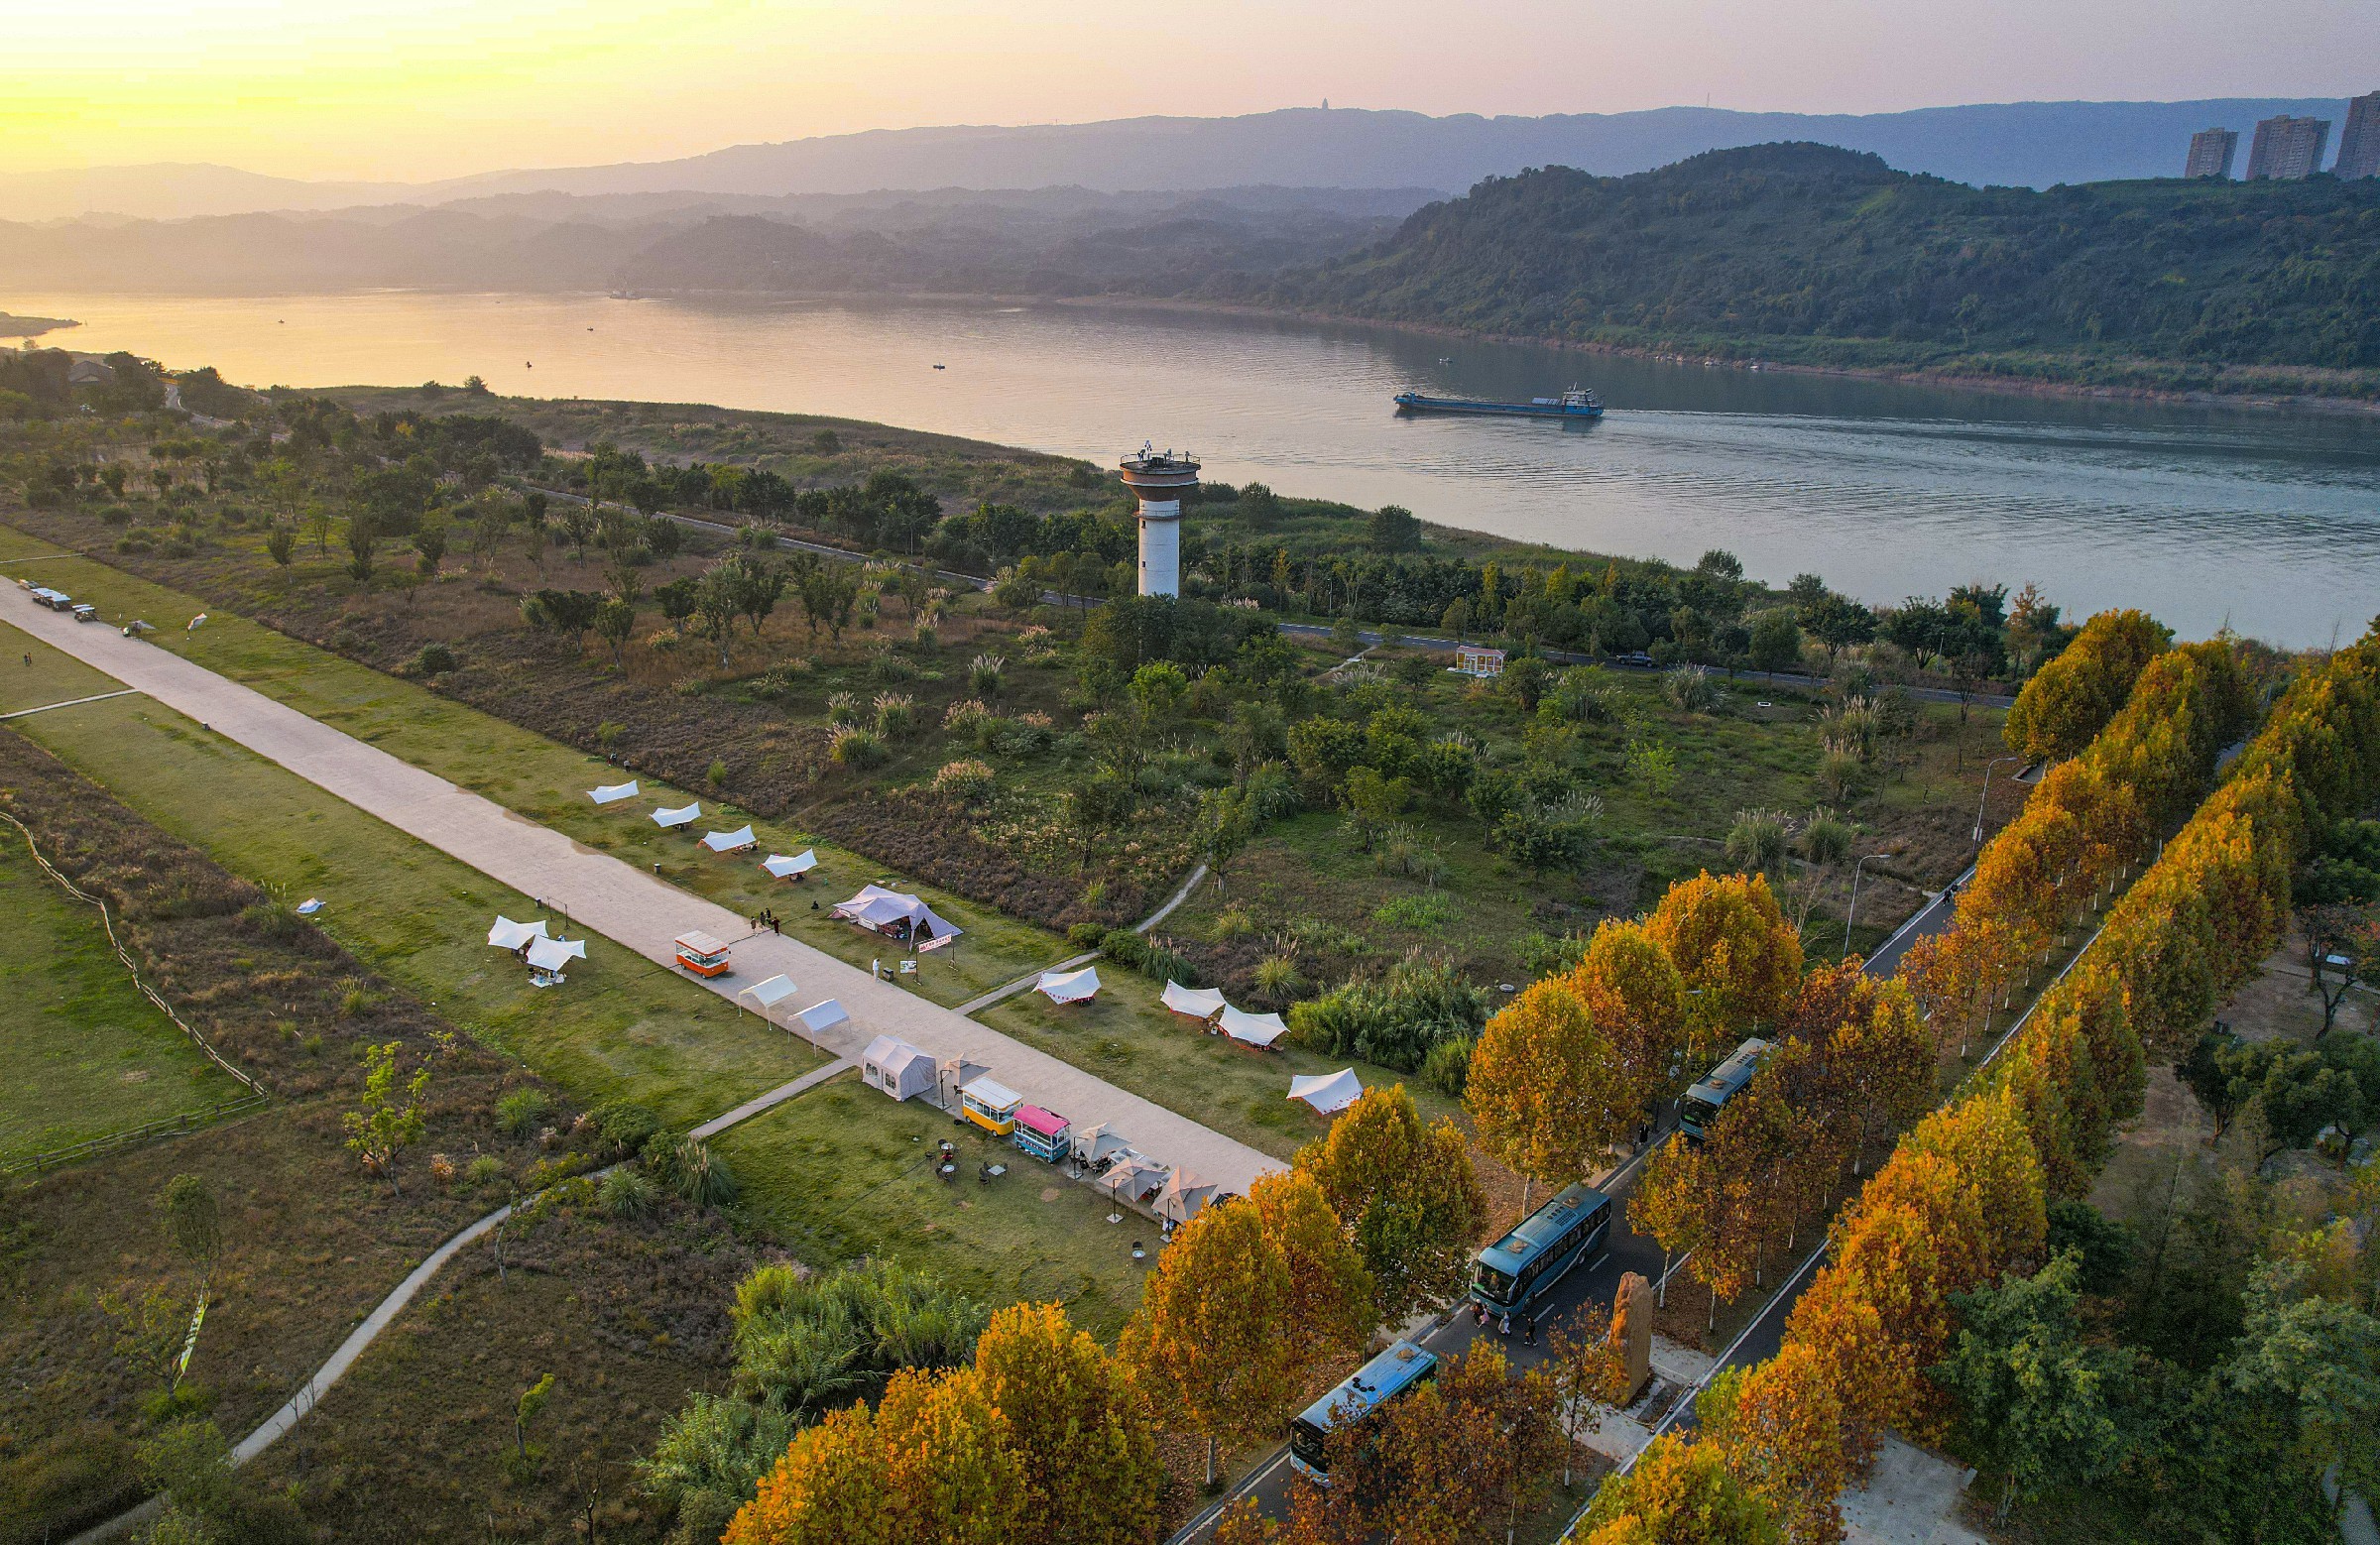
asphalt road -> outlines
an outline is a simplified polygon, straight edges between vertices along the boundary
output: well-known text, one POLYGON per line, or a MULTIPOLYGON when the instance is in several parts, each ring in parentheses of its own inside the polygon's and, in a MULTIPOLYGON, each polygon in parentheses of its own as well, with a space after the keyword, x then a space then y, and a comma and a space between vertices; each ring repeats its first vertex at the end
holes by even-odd
MULTIPOLYGON (((1556 1289, 1536 1347, 1522 1346, 1517 1330, 1505 1344, 1506 1355, 1517 1367, 1533 1367, 1544 1358, 1547 1331, 1564 1324, 1581 1304, 1611 1305, 1620 1277, 1631 1270, 1658 1284, 1666 1268, 1675 1269, 1682 1262, 1666 1262, 1659 1244, 1627 1227, 1625 1200, 1654 1144, 1646 1144, 1604 1181, 1603 1188, 1618 1202, 1605 1251, 1591 1266, 1575 1269, 1556 1289)), ((1252 1493, 1267 1517, 1285 1517, 1290 1486, 1295 1483, 1285 1446, 1268 1455, 1241 1484, 1201 1512, 1171 1538, 1168 1545, 1187 1545, 1208 1535, 1222 1509, 1252 1493)), ((1785 1324, 1819 1257, 1809 1256, 1719 1360, 1712 1371, 1773 1356, 1780 1344, 1785 1324)), ((1937 894, 1898 928, 1864 965, 1869 975, 1892 976, 1910 945, 1950 926, 1957 892, 1967 877, 1963 874, 1951 889, 1937 894)), ((1483 1336, 1495 1336, 1495 1329, 1479 1327, 1469 1313, 1459 1308, 1450 1320, 1417 1339, 1420 1345, 1443 1358, 1461 1353, 1483 1336)), ((1661 1426, 1691 1422, 1691 1400, 1685 1400, 1661 1426)))

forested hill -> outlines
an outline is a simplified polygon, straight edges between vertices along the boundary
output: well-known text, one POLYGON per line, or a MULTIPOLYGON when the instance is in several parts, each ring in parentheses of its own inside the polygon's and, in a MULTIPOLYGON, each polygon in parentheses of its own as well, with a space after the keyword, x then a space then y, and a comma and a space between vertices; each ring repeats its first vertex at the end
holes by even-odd
POLYGON ((1650 173, 1609 178, 1555 166, 1480 182, 1467 196, 1419 209, 1383 244, 1252 287, 1249 298, 1354 316, 1657 349, 1858 366, 1913 366, 2183 386, 2228 384, 2270 373, 2218 367, 2308 367, 2300 387, 2373 395, 2380 382, 2380 179, 2236 182, 2133 181, 2051 188, 1979 188, 1890 170, 1878 157, 1815 145, 1780 144, 1709 153, 1650 173))

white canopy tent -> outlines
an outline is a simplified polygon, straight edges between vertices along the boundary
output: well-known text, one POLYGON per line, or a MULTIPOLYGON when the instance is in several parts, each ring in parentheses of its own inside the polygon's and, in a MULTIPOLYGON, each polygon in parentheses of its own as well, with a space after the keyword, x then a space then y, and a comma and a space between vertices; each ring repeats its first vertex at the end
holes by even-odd
POLYGON ((1164 1184, 1168 1177, 1168 1170, 1134 1156, 1119 1158, 1110 1170, 1096 1181, 1099 1186, 1128 1201, 1137 1201, 1164 1184))
POLYGON ((1095 966, 1070 973, 1047 971, 1041 973, 1034 990, 1058 1004, 1068 1004, 1091 1000, 1101 987, 1095 966))
POLYGON ((852 1016, 836 999, 830 999, 798 1011, 795 1016, 809 1033, 814 1036, 833 1026, 849 1022, 852 1016))
POLYGON ((1204 1020, 1229 1008, 1220 989, 1193 990, 1168 980, 1160 998, 1164 1007, 1173 1012, 1204 1020))
POLYGON ((932 1058, 920 1048, 891 1035, 879 1035, 872 1040, 862 1054, 861 1061, 864 1082, 897 1101, 935 1092, 936 1067, 932 1058))
POLYGON ((935 913, 920 897, 869 884, 854 896, 833 908, 835 913, 861 924, 882 930, 905 922, 911 925, 912 935, 929 934, 937 938, 958 934, 961 930, 935 913))
POLYGON ((701 840, 703 846, 715 853, 728 853, 756 846, 756 840, 750 823, 734 831, 708 833, 701 840))
POLYGON ((1350 1067, 1332 1075, 1294 1076, 1287 1098, 1303 1101, 1320 1114, 1332 1115, 1355 1103, 1364 1094, 1363 1085, 1350 1067))
POLYGON ((1083 1164, 1096 1166, 1127 1150, 1130 1144, 1111 1125, 1103 1123, 1073 1134, 1072 1155, 1083 1164))
POLYGON ((529 944, 527 960, 533 970, 558 974, 570 960, 586 958, 585 941, 569 941, 539 937, 529 944))
POLYGON ((638 780, 632 780, 624 783, 598 786, 590 791, 590 797, 596 805, 601 806, 638 796, 641 790, 638 780))
POLYGON ((499 914, 489 932, 487 942, 491 946, 513 951, 521 950, 535 940, 546 937, 547 924, 544 920, 529 923, 516 922, 499 914))
POLYGON ((786 975, 778 974, 745 989, 738 994, 738 998, 751 998, 763 1012, 797 992, 796 984, 786 975))
POLYGON ((664 829, 675 829, 689 825, 699 818, 701 811, 699 800, 675 809, 665 808, 656 810, 652 817, 656 824, 664 829))
POLYGON ((1166 1179, 1152 1204, 1160 1218, 1177 1225, 1188 1223, 1222 1191, 1220 1185, 1202 1180, 1187 1168, 1176 1168, 1166 1179))
POLYGON ((781 879, 798 877, 814 869, 818 863, 813 850, 806 849, 801 853, 793 856, 772 855, 764 861, 762 868, 773 877, 781 879))
POLYGON ((1268 1050, 1288 1028, 1281 1016, 1274 1013, 1252 1014, 1226 1004, 1222 1010, 1219 1023, 1224 1033, 1236 1041, 1268 1050))

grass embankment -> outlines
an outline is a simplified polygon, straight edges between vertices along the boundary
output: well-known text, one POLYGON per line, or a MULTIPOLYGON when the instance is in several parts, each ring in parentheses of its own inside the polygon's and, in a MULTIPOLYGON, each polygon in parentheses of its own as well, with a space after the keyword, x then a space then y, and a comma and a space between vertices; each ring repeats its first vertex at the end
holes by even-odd
POLYGON ((9 921, 0 934, 0 1161, 21 1158, 204 1107, 245 1093, 141 994, 109 944, 98 909, 70 897, 39 870, 17 830, 0 824, 0 911, 9 921))
MULTIPOLYGON (((869 882, 911 884, 875 861, 820 841, 813 832, 719 801, 708 788, 683 789, 644 775, 642 797, 598 809, 586 790, 636 774, 474 708, 97 561, 66 557, 42 563, 43 581, 100 605, 108 619, 142 617, 161 626, 153 641, 296 709, 625 862, 651 869, 688 890, 748 915, 773 906, 803 941, 858 965, 889 952, 886 942, 809 908, 812 900, 837 901, 869 882), (768 852, 793 853, 816 847, 821 867, 800 886, 772 881, 758 866, 768 852), (750 821, 762 845, 757 851, 715 857, 696 843, 703 831, 732 830, 750 821), (649 819, 652 810, 699 799, 704 817, 687 831, 663 832, 649 819), (202 611, 209 620, 193 632, 182 626, 202 611)), ((909 984, 934 1001, 951 1006, 1061 958, 1067 949, 1057 936, 933 891, 927 899, 966 932, 959 946, 929 956, 909 984)), ((0 526, 0 560, 56 548, 34 536, 0 526)), ((48 701, 113 689, 52 684, 48 701)), ((76 683, 105 677, 80 666, 76 683)))
MULTIPOLYGON (((134 1445, 177 1416, 201 1412, 236 1437, 288 1398, 360 1317, 439 1241, 504 1199, 507 1177, 534 1185, 538 1167, 592 1160, 588 1138, 570 1136, 572 1102, 547 1089, 552 1138, 505 1132, 492 1116, 499 1095, 536 1086, 506 1059, 465 1042, 442 1047, 447 1021, 257 891, 161 831, 16 734, 0 730, 0 796, 77 885, 108 899, 130 951, 183 1016, 275 1094, 267 1109, 174 1139, 135 1147, 0 1194, 0 1542, 56 1541, 138 1498, 134 1445), (178 1398, 165 1401, 156 1365, 130 1355, 105 1300, 161 1294, 149 1345, 178 1348, 199 1270, 169 1247, 157 1205, 169 1178, 197 1175, 217 1197, 222 1237, 203 1333, 178 1398), (363 1045, 397 1042, 406 1071, 429 1067, 423 1139, 400 1161, 401 1194, 365 1172, 344 1146, 339 1115, 357 1103, 363 1045), (452 1180, 437 1178, 434 1153, 456 1161, 452 1180)), ((458 1537, 489 1525, 525 1538, 566 1532, 579 1479, 621 1496, 628 1465, 688 1386, 716 1383, 722 1305, 750 1256, 717 1220, 666 1203, 657 1218, 623 1223, 568 1203, 516 1230, 507 1284, 484 1252, 466 1252, 439 1282, 474 1305, 464 1335, 407 1319, 300 1429, 299 1463, 265 1472, 271 1485, 299 1481, 298 1506, 329 1538, 391 1540, 458 1537), (564 1377, 544 1435, 550 1459, 526 1473, 507 1473, 512 1396, 557 1363, 564 1377)), ((0 1087, 30 1076, 22 1046, 0 1042, 0 1087)), ((130 756, 156 757, 160 744, 134 735, 130 756)))
MULTIPOLYGON (((360 957, 584 1103, 627 1098, 673 1124, 691 1125, 819 1066, 807 1044, 598 936, 562 991, 532 990, 517 962, 484 946, 488 915, 536 916, 529 899, 143 697, 124 697, 16 721, 28 734, 164 827, 294 902, 313 894, 328 902, 318 921, 360 957)), ((962 1243, 944 1269, 955 1287, 1001 1302, 1038 1261, 1076 1248, 1066 1235, 1083 1220, 1060 1208, 983 1228, 970 1207, 868 1211, 827 1230, 838 1189, 865 1168, 870 1127, 911 1120, 882 1098, 866 1103, 835 1141, 820 1140, 787 1113, 730 1145, 747 1177, 753 1215, 797 1241, 809 1227, 858 1253, 938 1253, 944 1235, 962 1243)), ((1122 1257, 1107 1267, 1100 1291, 1127 1309, 1137 1299, 1136 1277, 1122 1257)), ((61 657, 36 644, 37 671, 61 657)))

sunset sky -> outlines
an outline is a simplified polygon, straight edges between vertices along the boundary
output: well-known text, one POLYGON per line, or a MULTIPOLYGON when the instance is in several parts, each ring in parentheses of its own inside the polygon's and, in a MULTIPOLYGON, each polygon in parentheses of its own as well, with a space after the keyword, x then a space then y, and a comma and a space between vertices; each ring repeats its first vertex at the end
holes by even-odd
POLYGON ((864 5, 739 0, 8 0, 9 82, 0 95, 0 171, 24 171, 160 161, 209 161, 288 176, 417 179, 504 168, 663 159, 741 143, 920 124, 1073 122, 1151 113, 1218 115, 1316 104, 1513 114, 1624 110, 1705 101, 1735 108, 1860 112, 1974 101, 2348 94, 2374 88, 2370 0, 1641 0, 1631 6, 1505 0, 1489 5, 1285 0, 1085 6, 1078 0, 890 0, 864 5))

